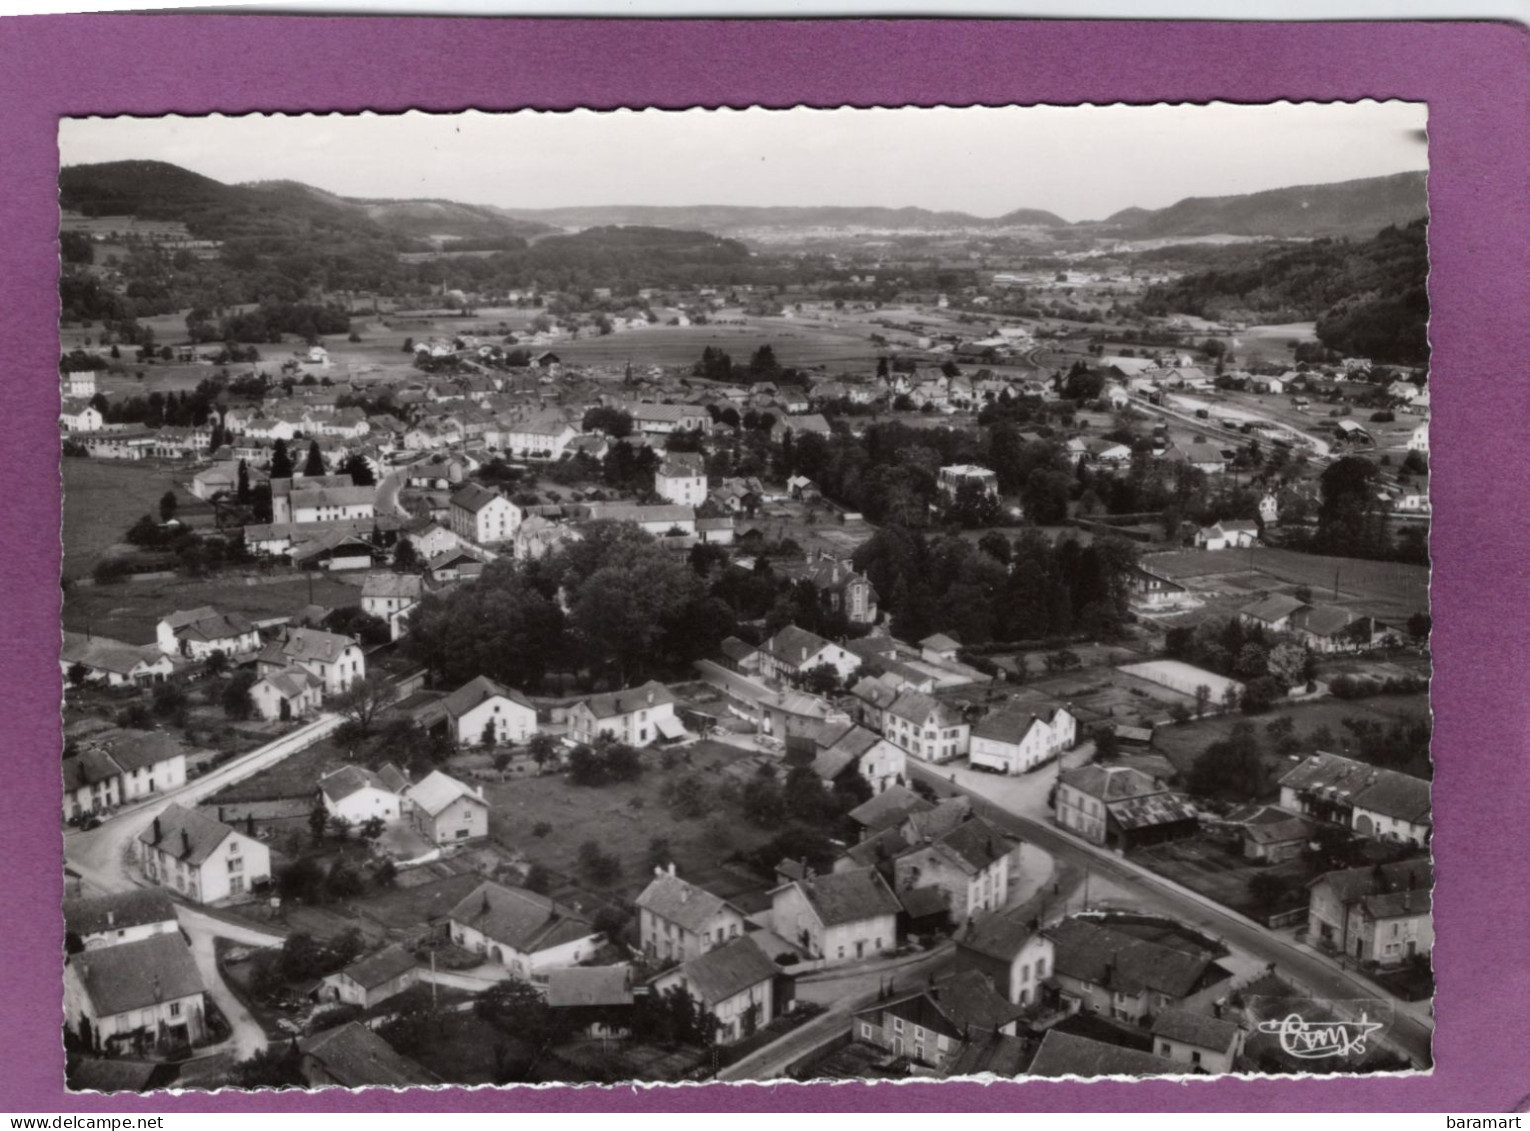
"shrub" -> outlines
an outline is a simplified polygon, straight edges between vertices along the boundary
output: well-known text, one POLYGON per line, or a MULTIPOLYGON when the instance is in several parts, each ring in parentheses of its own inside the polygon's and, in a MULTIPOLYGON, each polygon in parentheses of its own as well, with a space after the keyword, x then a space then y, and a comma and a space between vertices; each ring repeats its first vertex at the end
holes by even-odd
POLYGON ((540 821, 532 826, 532 834, 539 838, 545 837, 553 831, 553 827, 551 823, 546 821, 540 821))

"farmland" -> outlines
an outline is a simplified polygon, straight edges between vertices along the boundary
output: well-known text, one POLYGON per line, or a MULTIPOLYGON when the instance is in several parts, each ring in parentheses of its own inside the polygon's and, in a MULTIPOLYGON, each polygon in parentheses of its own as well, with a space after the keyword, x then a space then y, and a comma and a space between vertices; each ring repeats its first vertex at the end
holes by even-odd
POLYGON ((359 578, 350 583, 326 574, 295 574, 273 577, 227 573, 205 580, 178 577, 100 586, 71 586, 65 594, 63 626, 70 631, 93 631, 133 645, 153 642, 158 621, 169 611, 212 605, 225 612, 238 611, 255 621, 288 616, 311 602, 331 608, 359 604, 359 578))
POLYGON ((207 507, 180 485, 175 470, 142 462, 104 461, 69 457, 62 461, 64 580, 87 576, 101 555, 121 544, 122 535, 141 514, 158 514, 159 499, 168 490, 173 490, 178 500, 178 514, 188 518, 207 507))

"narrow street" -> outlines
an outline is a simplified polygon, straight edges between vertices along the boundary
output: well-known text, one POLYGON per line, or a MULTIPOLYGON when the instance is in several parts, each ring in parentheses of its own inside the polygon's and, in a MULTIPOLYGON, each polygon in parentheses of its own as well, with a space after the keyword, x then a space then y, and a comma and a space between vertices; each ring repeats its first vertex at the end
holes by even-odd
POLYGON ((231 1038, 214 1051, 229 1053, 235 1060, 247 1059, 266 1047, 267 1039, 263 1030, 221 978, 216 965, 214 939, 220 937, 244 944, 260 947, 279 945, 283 938, 250 928, 243 928, 203 914, 184 904, 179 904, 177 913, 182 929, 190 938, 191 950, 210 996, 231 1026, 231 1038))

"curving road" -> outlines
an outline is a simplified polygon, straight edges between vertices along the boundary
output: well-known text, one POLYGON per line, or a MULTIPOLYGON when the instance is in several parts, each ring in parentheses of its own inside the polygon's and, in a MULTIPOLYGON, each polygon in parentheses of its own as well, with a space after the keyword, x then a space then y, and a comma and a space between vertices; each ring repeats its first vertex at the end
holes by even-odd
POLYGON ((1272 963, 1316 995, 1338 1001, 1391 1002, 1392 1020, 1381 1038, 1421 1069, 1431 1065, 1432 1025, 1426 1003, 1407 1004, 1395 1001, 1373 984, 1344 969, 1334 961, 1204 897, 1159 876, 1109 850, 1087 843, 1051 823, 1044 802, 1054 777, 1046 772, 1020 779, 1006 779, 950 766, 930 767, 909 760, 911 774, 945 794, 959 792, 971 795, 975 811, 1013 834, 1050 852, 1059 862, 1086 869, 1091 878, 1103 879, 1113 890, 1112 906, 1165 914, 1208 931, 1263 963, 1272 963), (1020 790, 1010 790, 1003 803, 993 797, 1011 782, 1022 783, 1020 790))

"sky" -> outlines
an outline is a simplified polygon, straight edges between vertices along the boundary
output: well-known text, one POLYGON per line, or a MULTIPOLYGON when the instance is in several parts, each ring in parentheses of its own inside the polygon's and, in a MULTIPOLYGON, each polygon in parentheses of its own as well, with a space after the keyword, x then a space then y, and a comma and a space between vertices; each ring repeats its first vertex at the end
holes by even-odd
POLYGON ((59 139, 62 165, 131 159, 164 160, 226 183, 291 179, 344 196, 375 198, 432 197, 515 209, 599 205, 796 205, 912 206, 992 217, 1023 207, 1051 211, 1069 221, 1101 219, 1125 207, 1160 208, 1191 196, 1233 195, 1295 185, 1330 183, 1427 167, 1424 103, 1396 103, 1049 107, 535 112, 377 115, 293 115, 63 119, 59 139))

